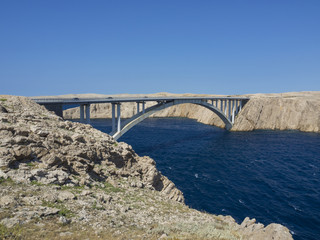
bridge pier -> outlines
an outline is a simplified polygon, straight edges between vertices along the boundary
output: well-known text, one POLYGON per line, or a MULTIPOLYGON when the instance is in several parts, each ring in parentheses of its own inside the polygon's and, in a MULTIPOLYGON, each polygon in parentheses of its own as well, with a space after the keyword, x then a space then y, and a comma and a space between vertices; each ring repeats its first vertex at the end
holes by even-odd
POLYGON ((114 132, 116 127, 115 118, 115 103, 112 103, 112 132, 114 132))
POLYGON ((231 102, 232 101, 228 100, 228 118, 230 121, 231 117, 231 102))
POLYGON ((234 124, 235 110, 235 102, 236 101, 232 100, 232 112, 231 119, 230 119, 232 123, 233 124, 234 124))
POLYGON ((86 123, 89 124, 90 124, 90 104, 86 104, 85 107, 86 105, 86 123))
POLYGON ((119 102, 117 105, 117 131, 118 133, 121 129, 121 105, 119 102))
POLYGON ((117 132, 115 131, 119 132, 121 129, 121 103, 112 103, 112 132, 117 132), (117 108, 117 116, 116 113, 116 106, 117 108))
POLYGON ((227 100, 224 100, 224 115, 227 116, 227 100))
POLYGON ((80 107, 80 121, 81 123, 85 123, 90 124, 90 104, 81 104, 80 107))
POLYGON ((81 104, 80 107, 80 122, 83 123, 84 123, 84 104, 81 104))
POLYGON ((137 102, 137 114, 140 113, 140 103, 142 104, 142 112, 145 113, 145 102, 141 102, 137 102))

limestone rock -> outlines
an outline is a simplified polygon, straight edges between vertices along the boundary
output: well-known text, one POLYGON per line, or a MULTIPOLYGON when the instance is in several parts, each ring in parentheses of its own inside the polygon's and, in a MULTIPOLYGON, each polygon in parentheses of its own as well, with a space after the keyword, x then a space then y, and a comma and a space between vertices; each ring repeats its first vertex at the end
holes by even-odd
MULTIPOLYGON (((145 186, 162 192, 169 198, 183 201, 183 194, 166 178, 156 169, 153 159, 140 158, 127 143, 116 143, 112 137, 95 129, 88 125, 63 120, 27 98, 10 96, 2 96, 6 101, 6 112, 3 106, 0 117, 8 120, 0 123, 0 167, 7 169, 2 175, 22 183, 35 182, 42 184, 50 184, 93 185, 98 182, 113 181, 123 177, 130 178, 129 186, 134 185, 141 188, 145 186)), ((101 197, 101 202, 107 202, 108 198, 101 197)), ((65 198, 60 196, 61 200, 65 198)))
POLYGON ((251 219, 247 217, 246 217, 238 228, 238 231, 242 234, 243 234, 244 238, 250 240, 262 240, 269 239, 280 240, 284 239, 289 240, 293 240, 292 236, 287 228, 279 224, 269 224, 268 226, 264 227, 264 225, 260 223, 256 223, 256 219, 251 219))
POLYGON ((75 198, 74 194, 68 191, 61 191, 63 192, 59 192, 58 196, 58 200, 63 201, 68 200, 75 199, 75 198))
POLYGON ((1 105, 0 106, 0 112, 3 113, 8 113, 7 109, 1 105))
POLYGON ((3 208, 8 206, 16 202, 15 198, 11 196, 4 196, 0 198, 0 207, 2 207, 3 208))
POLYGON ((312 98, 310 97, 302 97, 295 96, 286 98, 282 97, 253 97, 244 107, 238 116, 232 130, 235 131, 249 131, 257 129, 284 130, 297 130, 309 132, 320 132, 320 99, 316 96, 312 98))

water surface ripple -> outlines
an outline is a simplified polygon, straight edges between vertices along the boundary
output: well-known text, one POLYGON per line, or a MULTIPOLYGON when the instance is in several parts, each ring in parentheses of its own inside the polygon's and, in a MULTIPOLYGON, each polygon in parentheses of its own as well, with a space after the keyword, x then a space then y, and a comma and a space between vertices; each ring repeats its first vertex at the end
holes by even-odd
MULTIPOLYGON (((124 135, 120 140, 132 145, 134 150, 140 155, 148 155, 156 161, 158 169, 171 180, 184 193, 186 204, 194 208, 215 214, 232 215, 239 224, 247 215, 266 225, 273 222, 282 224, 289 228, 295 239, 299 240, 306 239, 315 240, 320 239, 320 134, 291 131, 265 131, 243 132, 230 132, 214 127, 198 123, 194 120, 177 118, 146 119, 124 135)), ((110 120, 93 120, 91 125, 105 132, 110 132, 110 120)))

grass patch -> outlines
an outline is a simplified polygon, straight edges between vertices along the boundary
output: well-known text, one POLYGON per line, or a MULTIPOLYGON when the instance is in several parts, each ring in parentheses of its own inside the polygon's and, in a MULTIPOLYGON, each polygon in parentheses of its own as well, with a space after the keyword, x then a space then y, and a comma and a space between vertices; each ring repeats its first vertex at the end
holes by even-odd
POLYGON ((120 188, 116 187, 115 187, 111 184, 107 182, 103 183, 104 186, 103 187, 97 186, 97 188, 99 188, 106 192, 107 193, 111 193, 124 192, 124 190, 120 188))
POLYGON ((65 207, 62 203, 62 202, 55 203, 53 202, 43 201, 42 204, 42 206, 53 208, 55 208, 59 209, 58 215, 67 217, 69 218, 74 216, 74 213, 70 210, 65 207))
POLYGON ((84 185, 76 186, 68 186, 62 185, 60 190, 69 190, 73 193, 75 193, 80 194, 82 191, 83 189, 84 191, 85 187, 84 185))
POLYGON ((33 168, 37 167, 35 166, 37 165, 33 162, 30 162, 26 163, 28 167, 33 168))
POLYGON ((104 210, 106 209, 102 206, 97 206, 97 202, 95 200, 92 206, 92 209, 99 210, 104 210))
POLYGON ((22 230, 20 226, 15 226, 11 228, 7 228, 5 225, 1 224, 0 225, 0 239, 9 240, 14 239, 14 240, 18 239, 22 239, 23 235, 22 234, 22 230))
POLYGON ((31 185, 40 186, 42 186, 45 185, 35 180, 32 180, 31 183, 31 185))
POLYGON ((0 177, 0 184, 3 185, 13 185, 14 183, 14 181, 10 178, 5 178, 7 179, 0 177))
POLYGON ((8 100, 4 98, 0 98, 0 101, 3 102, 7 101, 8 100))

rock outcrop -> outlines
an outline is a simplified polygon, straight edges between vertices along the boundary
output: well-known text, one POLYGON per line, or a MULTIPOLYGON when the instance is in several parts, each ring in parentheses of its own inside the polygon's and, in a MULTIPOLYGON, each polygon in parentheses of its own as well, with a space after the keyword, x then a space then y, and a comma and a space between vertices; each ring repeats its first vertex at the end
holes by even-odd
POLYGON ((273 95, 269 96, 267 95, 261 96, 257 95, 253 95, 248 103, 244 107, 238 116, 232 129, 235 131, 249 131, 259 129, 284 130, 297 130, 309 132, 320 132, 320 92, 314 92, 312 93, 288 93, 281 96, 273 95))
POLYGON ((27 182, 36 181, 46 184, 88 185, 106 181, 113 182, 116 178, 123 177, 127 178, 126 184, 155 189, 163 193, 171 199, 183 202, 183 194, 176 188, 174 184, 159 172, 154 161, 148 157, 139 157, 128 144, 122 142, 118 143, 112 137, 97 130, 88 125, 66 121, 26 98, 20 97, 5 96, 1 105, 0 126, 0 177, 10 178, 20 182, 27 182))
MULTIPOLYGON (((320 92, 301 92, 297 93, 269 94, 257 94, 245 95, 245 97, 250 97, 250 100, 236 118, 232 131, 249 131, 261 129, 280 130, 297 130, 311 132, 320 132, 320 92)), ((209 110, 197 105, 187 104, 182 104, 165 109, 154 114, 150 117, 185 117, 195 119, 202 123, 217 126, 223 128, 224 124, 218 116, 209 110)), ((91 118, 111 118, 111 108, 110 104, 93 104, 91 108, 91 118)), ((136 113, 136 103, 123 103, 121 115, 125 118, 129 118, 136 113)), ((80 117, 79 108, 69 109, 64 111, 64 117, 67 119, 76 119, 80 117)), ((175 94, 174 96, 200 96, 198 95, 185 94, 179 95, 175 94)), ((147 102, 147 107, 156 104, 152 102, 147 102)), ((150 95, 151 96, 158 96, 158 94, 150 95)), ((162 96, 166 94, 159 94, 162 96)))
POLYGON ((183 195, 174 184, 156 169, 155 161, 148 157, 139 157, 128 144, 115 142, 112 137, 97 130, 88 125, 66 121, 24 97, 0 96, 0 238, 7 239, 95 239, 250 239, 274 239, 293 240, 288 229, 278 224, 271 224, 265 227, 251 219, 246 218, 240 226, 231 216, 216 216, 191 209, 183 203, 183 195))

